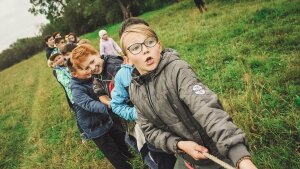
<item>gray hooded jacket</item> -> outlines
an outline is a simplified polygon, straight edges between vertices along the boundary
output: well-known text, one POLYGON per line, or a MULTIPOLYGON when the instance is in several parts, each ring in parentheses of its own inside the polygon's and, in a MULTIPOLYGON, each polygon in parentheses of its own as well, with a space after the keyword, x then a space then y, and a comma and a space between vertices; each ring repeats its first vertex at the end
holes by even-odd
POLYGON ((137 121, 145 135, 147 141, 156 147, 171 153, 176 153, 177 149, 176 145, 179 140, 188 140, 196 142, 203 145, 209 145, 209 152, 217 156, 221 155, 226 158, 230 159, 235 164, 242 157, 250 155, 246 148, 247 143, 244 132, 234 124, 228 114, 223 109, 216 95, 200 82, 195 73, 187 63, 179 59, 178 53, 171 49, 165 49, 162 53, 160 62, 155 70, 145 75, 140 75, 136 69, 132 73, 132 82, 130 86, 130 97, 132 102, 135 106, 138 114, 138 119, 137 121), (191 113, 196 122, 203 128, 204 133, 207 137, 202 136, 195 138, 195 132, 200 132, 196 129, 192 129, 186 126, 186 122, 191 122, 187 119, 185 123, 177 116, 178 112, 184 114, 191 113), (188 107, 187 112, 181 110, 184 106, 188 107), (171 103, 168 98, 172 98, 171 103), (173 112, 178 110, 177 113, 173 112), (179 109, 174 109, 174 107, 179 109))

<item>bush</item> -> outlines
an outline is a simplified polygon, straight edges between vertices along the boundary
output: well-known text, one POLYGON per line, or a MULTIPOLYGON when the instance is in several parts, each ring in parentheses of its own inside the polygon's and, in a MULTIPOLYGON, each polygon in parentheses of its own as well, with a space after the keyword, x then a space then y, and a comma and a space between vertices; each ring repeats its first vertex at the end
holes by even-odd
POLYGON ((40 43, 43 41, 41 36, 36 36, 38 37, 34 37, 28 38, 18 39, 17 42, 13 43, 9 48, 0 53, 0 71, 13 65, 25 59, 27 59, 34 55, 35 54, 40 51, 44 48, 44 43, 40 43))

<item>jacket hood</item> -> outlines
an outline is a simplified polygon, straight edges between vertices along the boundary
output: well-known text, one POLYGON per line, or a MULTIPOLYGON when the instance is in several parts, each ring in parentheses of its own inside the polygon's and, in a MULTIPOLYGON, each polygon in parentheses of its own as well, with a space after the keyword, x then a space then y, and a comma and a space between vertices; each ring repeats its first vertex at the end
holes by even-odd
POLYGON ((158 65, 157 68, 150 72, 143 75, 140 75, 140 74, 136 68, 135 67, 132 73, 132 82, 137 85, 141 85, 149 80, 154 77, 155 77, 161 73, 161 72, 167 65, 176 60, 180 60, 179 54, 173 49, 169 48, 165 48, 161 53, 160 60, 158 65))

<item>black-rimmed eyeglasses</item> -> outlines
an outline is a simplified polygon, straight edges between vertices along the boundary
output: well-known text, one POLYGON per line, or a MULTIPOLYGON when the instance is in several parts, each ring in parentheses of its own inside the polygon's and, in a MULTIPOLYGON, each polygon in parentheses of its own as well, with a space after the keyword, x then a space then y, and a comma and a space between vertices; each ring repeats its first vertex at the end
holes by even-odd
POLYGON ((157 43, 158 42, 157 37, 148 37, 148 39, 147 37, 143 43, 137 43, 133 44, 126 49, 130 51, 130 54, 131 52, 134 56, 135 55, 139 54, 142 50, 142 46, 143 44, 147 47, 149 48, 154 47, 157 43))

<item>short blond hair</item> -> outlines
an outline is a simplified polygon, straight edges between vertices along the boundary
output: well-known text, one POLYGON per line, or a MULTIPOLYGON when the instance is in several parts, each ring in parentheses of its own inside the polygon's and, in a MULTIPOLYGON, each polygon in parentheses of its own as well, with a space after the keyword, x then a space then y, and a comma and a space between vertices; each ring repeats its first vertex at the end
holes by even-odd
POLYGON ((124 43, 124 39, 127 34, 132 33, 137 33, 145 35, 148 37, 156 37, 158 39, 157 35, 153 29, 148 26, 141 24, 135 24, 137 25, 132 25, 126 28, 121 37, 120 41, 120 45, 123 53, 126 55, 127 51, 124 43))
POLYGON ((98 51, 92 46, 88 44, 83 44, 79 46, 78 46, 74 49, 73 50, 70 57, 70 60, 73 65, 74 68, 81 68, 81 63, 85 61, 90 55, 99 55, 98 51))

